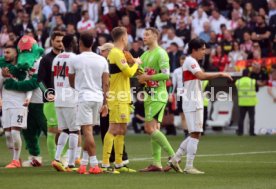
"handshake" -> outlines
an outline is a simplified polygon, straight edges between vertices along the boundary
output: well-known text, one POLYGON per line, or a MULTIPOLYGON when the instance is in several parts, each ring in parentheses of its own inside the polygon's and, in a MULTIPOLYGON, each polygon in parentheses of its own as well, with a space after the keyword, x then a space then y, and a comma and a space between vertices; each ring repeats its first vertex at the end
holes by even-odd
MULTIPOLYGON (((129 51, 124 51, 124 54, 128 64, 131 66, 136 63, 140 65, 141 63, 142 65, 142 62, 140 58, 138 57, 139 58, 134 58, 129 51)), ((138 71, 137 69, 136 75, 140 75, 144 73, 144 71, 139 65, 138 71)))

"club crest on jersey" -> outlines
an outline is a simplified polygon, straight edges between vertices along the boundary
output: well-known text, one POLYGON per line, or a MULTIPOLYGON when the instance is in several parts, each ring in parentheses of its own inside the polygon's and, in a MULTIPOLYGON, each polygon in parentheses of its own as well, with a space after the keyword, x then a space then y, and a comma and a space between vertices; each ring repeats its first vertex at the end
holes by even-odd
POLYGON ((120 115, 121 119, 126 119, 126 114, 122 114, 120 115))
POLYGON ((122 64, 126 64, 127 63, 125 59, 122 59, 121 62, 122 64))
POLYGON ((196 64, 194 64, 192 65, 191 66, 192 69, 196 68, 196 64))

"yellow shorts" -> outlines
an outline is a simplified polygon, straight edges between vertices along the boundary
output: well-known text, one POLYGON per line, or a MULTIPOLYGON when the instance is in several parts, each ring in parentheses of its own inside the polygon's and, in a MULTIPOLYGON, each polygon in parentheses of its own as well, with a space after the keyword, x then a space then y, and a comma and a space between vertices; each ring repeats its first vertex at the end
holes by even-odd
POLYGON ((126 123, 130 122, 130 104, 126 103, 118 103, 114 104, 109 104, 109 122, 112 123, 126 123))

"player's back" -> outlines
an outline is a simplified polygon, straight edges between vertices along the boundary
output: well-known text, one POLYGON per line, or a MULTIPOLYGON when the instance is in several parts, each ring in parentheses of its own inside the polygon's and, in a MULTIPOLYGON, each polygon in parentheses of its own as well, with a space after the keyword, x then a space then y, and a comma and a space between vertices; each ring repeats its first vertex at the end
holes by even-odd
POLYGON ((76 55, 74 53, 70 52, 63 52, 55 57, 54 61, 53 59, 52 70, 54 78, 55 95, 56 97, 55 102, 55 106, 58 107, 73 107, 75 106, 76 98, 75 90, 70 86, 68 77, 69 75, 69 69, 70 65, 76 63, 74 62, 73 62, 76 55))
MULTIPOLYGON (((130 103, 131 100, 130 95, 130 81, 129 77, 124 74, 120 68, 121 65, 122 67, 127 64, 123 51, 115 47, 110 50, 107 60, 108 58, 110 73, 110 86, 109 90, 111 95, 115 94, 114 95, 114 102, 121 102, 130 103), (124 93, 122 92, 126 93, 123 95, 117 95, 120 93, 124 93)), ((109 99, 109 103, 112 101, 110 97, 109 99)))
POLYGON ((102 80, 103 73, 108 73, 108 66, 107 62, 105 58, 92 52, 84 52, 75 57, 76 63, 72 65, 73 71, 75 74, 75 87, 79 94, 79 102, 86 101, 90 101, 101 102, 103 101, 102 80))

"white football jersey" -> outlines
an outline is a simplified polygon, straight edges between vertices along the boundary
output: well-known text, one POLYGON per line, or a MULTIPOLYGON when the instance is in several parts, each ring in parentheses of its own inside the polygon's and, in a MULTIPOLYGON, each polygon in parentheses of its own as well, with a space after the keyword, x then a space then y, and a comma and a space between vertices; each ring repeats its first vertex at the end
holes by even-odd
POLYGON ((183 107, 182 107, 184 112, 195 111, 198 109, 203 109, 203 101, 202 84, 201 80, 200 80, 194 75, 198 72, 202 70, 201 69, 197 61, 197 60, 190 56, 188 56, 185 60, 183 66, 182 65, 183 72, 184 90, 183 103, 183 107))
POLYGON ((24 108, 24 106, 23 105, 27 97, 27 93, 29 92, 23 92, 11 90, 6 90, 4 86, 2 86, 4 79, 2 75, 2 71, 0 68, 0 81, 2 88, 2 108, 3 110, 13 108, 24 108))
POLYGON ((103 57, 95 53, 91 52, 82 52, 82 53, 76 56, 75 58, 77 62, 78 63, 72 64, 70 66, 69 73, 71 74, 75 74, 75 88, 78 92, 78 102, 85 102, 89 101, 98 102, 102 102, 103 100, 102 81, 102 77, 103 73, 109 73, 107 60, 103 57))
POLYGON ((70 87, 69 80, 68 75, 69 77, 69 65, 74 64, 78 63, 73 61, 75 60, 73 60, 76 55, 74 53, 70 52, 63 52, 55 57, 54 61, 53 59, 52 69, 54 81, 55 93, 55 106, 58 107, 75 107, 77 95, 75 90, 74 89, 70 87))

